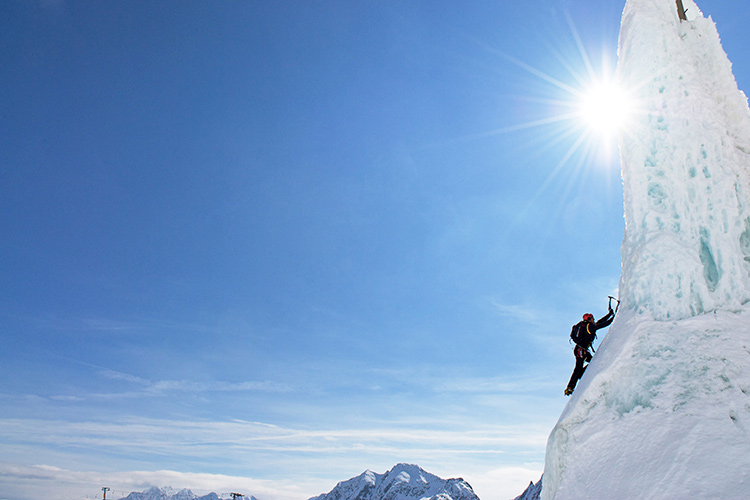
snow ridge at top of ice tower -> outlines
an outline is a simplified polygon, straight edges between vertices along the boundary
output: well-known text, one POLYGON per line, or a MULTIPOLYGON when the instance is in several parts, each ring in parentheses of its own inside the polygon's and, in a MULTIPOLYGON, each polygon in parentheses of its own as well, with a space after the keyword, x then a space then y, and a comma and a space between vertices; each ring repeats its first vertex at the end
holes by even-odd
POLYGON ((750 112, 745 95, 739 91, 713 21, 704 17, 692 0, 683 0, 687 21, 680 21, 675 0, 626 0, 620 35, 618 75, 620 87, 629 88, 640 106, 620 138, 626 228, 622 247, 621 308, 548 439, 541 500, 671 500, 715 498, 745 500, 750 490, 750 226, 750 112))
POLYGON ((620 37, 618 75, 620 85, 633 91, 639 110, 620 139, 626 228, 622 248, 622 272, 620 291, 623 308, 649 314, 660 320, 680 319, 715 310, 737 311, 750 300, 750 115, 745 95, 737 87, 728 58, 723 50, 713 20, 704 17, 692 0, 683 0, 689 21, 680 22, 675 0, 628 0, 623 13, 620 37))

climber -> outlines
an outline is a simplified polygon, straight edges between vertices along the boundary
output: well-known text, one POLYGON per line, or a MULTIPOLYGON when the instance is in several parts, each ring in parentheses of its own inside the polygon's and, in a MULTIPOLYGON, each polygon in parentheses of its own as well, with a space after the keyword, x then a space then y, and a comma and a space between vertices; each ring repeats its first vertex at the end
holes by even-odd
POLYGON ((575 367, 567 387, 564 392, 566 396, 572 394, 578 381, 582 376, 592 358, 592 354, 588 351, 596 337, 596 331, 610 325, 615 317, 615 313, 612 309, 610 300, 608 313, 596 322, 594 316, 590 313, 583 314, 583 320, 572 327, 571 338, 575 343, 574 353, 576 360, 575 367))

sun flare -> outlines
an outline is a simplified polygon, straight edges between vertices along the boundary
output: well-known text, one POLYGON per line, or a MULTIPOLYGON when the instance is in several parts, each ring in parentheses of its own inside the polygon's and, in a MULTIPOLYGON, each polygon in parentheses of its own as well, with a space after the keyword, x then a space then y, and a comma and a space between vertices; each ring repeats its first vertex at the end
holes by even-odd
POLYGON ((619 165, 619 138, 632 134, 644 112, 638 98, 639 88, 629 88, 618 84, 616 70, 606 50, 602 48, 601 63, 594 64, 571 19, 567 17, 573 42, 554 52, 560 67, 551 66, 547 69, 541 69, 492 47, 488 47, 489 51, 530 74, 529 95, 523 95, 521 99, 534 105, 523 109, 527 112, 518 123, 486 132, 473 137, 485 137, 489 135, 514 133, 526 130, 533 130, 528 143, 535 150, 534 154, 559 147, 559 159, 541 190, 562 172, 574 170, 578 173, 591 168, 600 168, 614 172, 619 165))
POLYGON ((614 81, 601 81, 593 84, 582 93, 579 104, 579 113, 580 117, 591 132, 600 135, 610 136, 622 132, 628 121, 633 111, 633 104, 627 92, 614 81))

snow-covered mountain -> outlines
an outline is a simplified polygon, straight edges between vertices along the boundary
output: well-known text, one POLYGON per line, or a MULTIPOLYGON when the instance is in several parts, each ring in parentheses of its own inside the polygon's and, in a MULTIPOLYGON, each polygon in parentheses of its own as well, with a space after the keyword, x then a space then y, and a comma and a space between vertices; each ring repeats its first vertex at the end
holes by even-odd
POLYGON ((404 464, 399 464, 383 474, 380 474, 367 470, 357 477, 339 483, 328 493, 309 499, 311 500, 479 500, 470 485, 462 479, 442 479, 425 471, 416 465, 404 464))
POLYGON ((513 500, 539 500, 542 488, 542 477, 537 483, 531 482, 525 491, 520 495, 513 500))
POLYGON ((617 500, 680 499, 693 498, 748 499, 750 490, 750 200, 750 112, 745 95, 739 91, 713 21, 703 15, 693 0, 683 0, 689 20, 679 21, 675 0, 626 0, 620 35, 618 78, 637 100, 637 112, 620 139, 626 227, 622 248, 621 306, 619 313, 548 439, 542 500, 578 500, 583 498, 617 500))
MULTIPOLYGON (((141 492, 133 492, 119 500, 221 500, 221 497, 215 493, 210 493, 204 496, 197 497, 190 489, 184 489, 176 491, 170 487, 159 488, 153 487, 141 492)), ((254 497, 250 497, 250 500, 258 500, 254 497)), ((239 497, 244 500, 248 497, 239 497)))

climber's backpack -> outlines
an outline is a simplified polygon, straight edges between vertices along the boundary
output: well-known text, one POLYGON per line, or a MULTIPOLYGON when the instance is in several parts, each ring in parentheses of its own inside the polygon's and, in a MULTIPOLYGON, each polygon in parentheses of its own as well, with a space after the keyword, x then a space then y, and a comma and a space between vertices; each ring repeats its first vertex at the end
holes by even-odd
POLYGON ((571 332, 570 337, 575 344, 587 348, 591 341, 587 338, 585 326, 585 322, 580 322, 573 326, 571 332))

